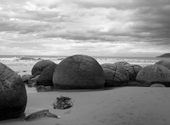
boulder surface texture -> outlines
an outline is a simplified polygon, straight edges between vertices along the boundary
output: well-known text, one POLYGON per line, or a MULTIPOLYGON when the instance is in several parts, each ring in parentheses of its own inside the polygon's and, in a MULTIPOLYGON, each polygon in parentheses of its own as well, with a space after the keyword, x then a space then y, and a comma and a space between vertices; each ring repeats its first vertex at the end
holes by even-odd
POLYGON ((140 82, 142 82, 149 85, 149 86, 154 83, 160 83, 165 85, 166 86, 170 86, 170 71, 169 69, 165 67, 160 65, 155 64, 153 65, 149 65, 141 69, 137 75, 136 80, 140 82))
POLYGON ((38 62, 33 66, 31 73, 33 73, 31 74, 35 76, 36 75, 40 75, 43 70, 47 67, 48 67, 54 63, 55 62, 53 62, 49 60, 42 60, 38 62))
POLYGON ((37 81, 37 85, 49 86, 53 86, 53 80, 52 82, 53 76, 53 74, 55 69, 57 65, 54 63, 52 65, 44 69, 44 71, 42 71, 42 72, 38 78, 37 81))
POLYGON ((125 65, 126 67, 126 71, 128 72, 130 81, 135 81, 136 79, 136 77, 138 73, 142 68, 141 66, 132 64, 125 65))
POLYGON ((53 81, 54 87, 64 89, 94 89, 103 88, 104 86, 105 79, 103 70, 97 61, 93 58, 89 56, 83 55, 74 55, 69 57, 68 57, 60 62, 55 69, 53 76, 53 81))
MULTIPOLYGON (((118 72, 126 76, 126 81, 129 80, 129 74, 126 69, 126 66, 118 63, 110 64, 112 63, 105 63, 101 65, 103 69, 107 69, 114 70, 112 71, 118 72)), ((124 81, 123 78, 122 81, 124 81)), ((115 76, 114 74, 113 76, 115 76)))
POLYGON ((126 85, 126 84, 128 81, 127 77, 123 74, 119 72, 106 68, 103 68, 105 79, 105 86, 108 87, 114 86, 112 87, 122 86, 126 85))
POLYGON ((159 61, 154 64, 158 64, 166 67, 169 69, 170 69, 170 61, 162 60, 159 61))
POLYGON ((23 81, 21 77, 16 73, 4 64, 0 63, 0 120, 5 120, 10 119, 17 118, 23 115, 27 102, 27 95, 25 86, 23 81))

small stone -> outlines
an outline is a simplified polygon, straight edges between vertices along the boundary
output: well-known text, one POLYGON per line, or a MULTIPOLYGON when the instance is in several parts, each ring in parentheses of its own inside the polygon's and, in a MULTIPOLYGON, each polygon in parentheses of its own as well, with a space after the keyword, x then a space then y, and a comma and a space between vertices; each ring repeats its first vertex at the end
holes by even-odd
POLYGON ((41 85, 37 86, 36 85, 37 92, 44 92, 45 91, 45 87, 41 85))
POLYGON ((157 84, 153 84, 149 87, 166 87, 162 84, 156 83, 157 84))
POLYGON ((22 80, 25 82, 29 82, 27 81, 30 80, 32 77, 32 75, 27 74, 22 76, 22 80))
POLYGON ((50 86, 44 86, 44 90, 47 91, 51 91, 52 89, 52 87, 50 86))

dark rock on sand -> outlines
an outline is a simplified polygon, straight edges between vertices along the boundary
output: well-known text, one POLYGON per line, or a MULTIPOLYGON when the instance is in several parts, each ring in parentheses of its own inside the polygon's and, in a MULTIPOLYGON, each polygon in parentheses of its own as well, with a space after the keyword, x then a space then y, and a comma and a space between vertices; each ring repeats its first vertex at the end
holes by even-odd
POLYGON ((25 86, 21 77, 16 73, 4 64, 0 63, 0 120, 5 120, 10 119, 17 118, 23 115, 24 113, 27 102, 27 95, 25 86))
POLYGON ((142 68, 141 66, 132 64, 125 65, 126 67, 126 71, 128 72, 130 81, 135 81, 136 79, 136 77, 138 73, 142 68))
POLYGON ((133 81, 129 81, 127 84, 127 86, 131 86, 142 87, 149 87, 149 85, 143 82, 133 81))
POLYGON ((28 82, 28 80, 29 80, 34 76, 27 74, 26 74, 21 77, 24 82, 28 82))
POLYGON ((27 81, 29 82, 25 83, 29 86, 27 87, 33 87, 37 85, 37 81, 40 75, 35 75, 37 76, 33 77, 27 81))
POLYGON ((150 86, 151 84, 156 83, 160 83, 165 85, 166 86, 170 86, 170 71, 169 69, 165 67, 160 65, 155 64, 153 65, 149 65, 141 69, 137 75, 136 80, 140 82, 142 82, 150 86))
POLYGON ((53 80, 52 82, 53 76, 53 74, 55 69, 57 65, 54 63, 52 65, 44 69, 44 71, 42 71, 42 72, 37 80, 37 85, 49 86, 53 86, 53 80))
POLYGON ((126 66, 117 64, 115 63, 116 64, 106 63, 101 65, 103 69, 108 69, 112 70, 116 72, 118 72, 125 75, 127 78, 125 78, 129 80, 129 74, 126 70, 126 66))
POLYGON ((42 60, 38 62, 33 66, 31 73, 33 73, 31 74, 35 76, 35 74, 37 75, 41 74, 42 71, 46 68, 53 64, 55 62, 53 62, 49 60, 42 60), (36 74, 37 72, 38 74, 36 74))
POLYGON ((166 87, 162 84, 156 83, 157 84, 153 84, 149 87, 166 87))
POLYGON ((104 77, 104 73, 102 68, 97 61, 93 58, 89 56, 83 55, 76 55, 68 57, 60 62, 55 69, 53 76, 53 83, 56 88, 67 89, 92 89, 103 88, 104 86, 105 79, 104 77))
POLYGON ((52 91, 53 90, 52 86, 47 86, 40 85, 36 86, 36 88, 37 92, 45 92, 52 91))
POLYGON ((169 69, 170 69, 170 61, 162 60, 159 61, 154 64, 158 64, 166 67, 169 69))
POLYGON ((105 87, 118 86, 123 86, 127 85, 128 80, 129 81, 125 75, 117 71, 111 70, 112 69, 103 68, 105 79, 105 87))

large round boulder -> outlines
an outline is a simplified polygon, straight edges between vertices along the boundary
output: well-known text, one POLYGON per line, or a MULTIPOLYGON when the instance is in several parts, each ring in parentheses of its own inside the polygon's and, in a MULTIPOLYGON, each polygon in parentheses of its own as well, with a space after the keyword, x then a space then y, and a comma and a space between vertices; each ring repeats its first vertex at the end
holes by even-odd
POLYGON ((170 71, 169 69, 165 67, 160 65, 155 64, 153 65, 149 65, 141 69, 137 75, 136 80, 143 83, 147 84, 149 86, 154 83, 160 83, 165 85, 166 86, 170 86, 170 71))
POLYGON ((124 65, 126 66, 126 71, 128 72, 130 81, 135 81, 136 79, 136 77, 138 73, 142 68, 141 66, 133 64, 124 65))
POLYGON ((52 82, 53 76, 53 74, 55 69, 57 65, 58 64, 53 63, 52 65, 44 69, 44 71, 42 71, 42 72, 38 78, 37 81, 36 85, 51 86, 53 86, 53 80, 52 82))
POLYGON ((108 87, 123 86, 127 85, 128 80, 129 81, 125 75, 121 73, 107 68, 103 68, 105 79, 105 86, 108 87))
POLYGON ((55 63, 50 60, 40 60, 42 61, 38 61, 33 67, 31 71, 32 75, 40 75, 43 70, 53 64, 53 63, 55 63))
POLYGON ((53 81, 54 87, 64 89, 95 89, 104 87, 105 77, 104 79, 104 74, 103 70, 97 61, 93 58, 89 56, 83 55, 75 55, 68 57, 60 62, 55 69, 53 76, 53 81))
POLYGON ((0 120, 5 120, 10 119, 17 118, 23 115, 26 107, 27 101, 27 95, 25 86, 23 81, 21 77, 16 73, 4 64, 0 63, 0 120))
POLYGON ((112 70, 116 72, 118 72, 125 75, 127 78, 128 80, 129 78, 129 74, 126 70, 126 66, 115 63, 116 64, 107 63, 105 63, 101 65, 103 69, 108 69, 112 70))
POLYGON ((169 69, 170 69, 170 61, 162 60, 159 61, 154 64, 158 64, 166 67, 169 69))

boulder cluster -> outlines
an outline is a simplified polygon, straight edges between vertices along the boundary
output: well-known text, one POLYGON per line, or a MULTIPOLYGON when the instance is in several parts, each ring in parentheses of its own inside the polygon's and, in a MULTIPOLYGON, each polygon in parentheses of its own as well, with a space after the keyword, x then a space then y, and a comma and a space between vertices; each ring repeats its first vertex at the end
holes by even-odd
POLYGON ((22 77, 5 65, 0 62, 0 120, 10 119, 19 117, 23 115, 27 102, 27 95, 25 85, 26 83, 30 87, 36 86, 37 91, 50 91, 53 89, 100 89, 106 87, 134 86, 161 87, 170 87, 170 62, 162 60, 157 62, 154 64, 143 67, 136 65, 127 63, 129 62, 122 61, 114 63, 110 63, 100 64, 93 58, 89 56, 83 55, 73 55, 62 60, 59 64, 55 64, 55 63, 49 60, 42 60, 36 63, 33 67, 31 72, 32 74, 27 75, 23 75, 22 77))
POLYGON ((22 77, 24 82, 29 86, 35 86, 37 89, 37 91, 48 91, 52 89, 95 89, 102 88, 104 87, 105 79, 103 70, 99 63, 93 58, 89 56, 83 55, 75 55, 66 58, 59 63, 60 64, 55 64, 55 63, 49 60, 42 60, 38 62, 33 66, 31 75, 23 75, 22 77))
POLYGON ((145 87, 152 86, 152 87, 157 86, 162 86, 169 87, 170 81, 170 62, 162 60, 157 62, 154 64, 143 67, 139 65, 134 64, 130 64, 125 61, 121 61, 114 63, 105 63, 100 65, 95 59, 89 56, 83 55, 73 55, 62 60, 59 64, 55 64, 55 63, 49 60, 42 60, 38 62, 33 66, 32 71, 32 75, 26 75, 22 76, 23 80, 27 83, 28 86, 35 86, 37 89, 37 91, 49 91, 53 89, 99 89, 105 87, 110 87, 131 86, 141 86, 145 87))

